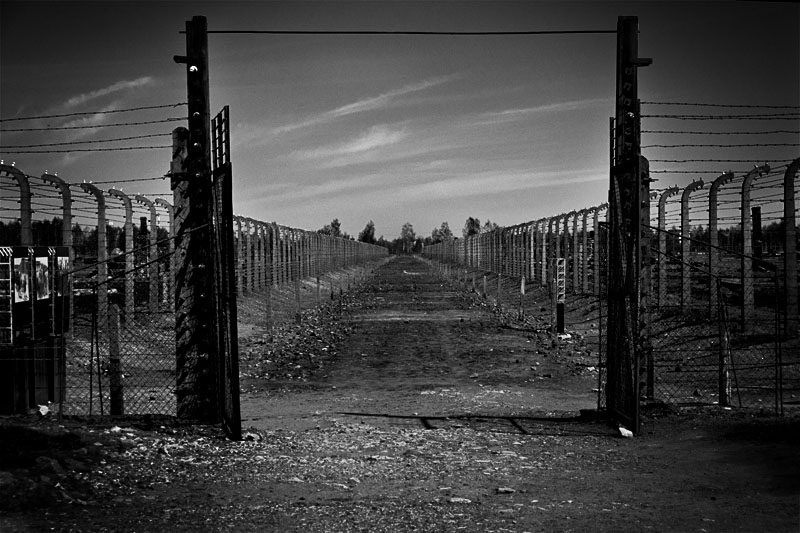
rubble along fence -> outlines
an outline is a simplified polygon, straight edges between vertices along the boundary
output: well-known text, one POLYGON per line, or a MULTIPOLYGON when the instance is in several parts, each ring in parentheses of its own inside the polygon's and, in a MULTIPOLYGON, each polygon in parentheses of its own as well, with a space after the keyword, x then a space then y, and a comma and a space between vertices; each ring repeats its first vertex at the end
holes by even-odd
MULTIPOLYGON (((54 175, 31 176, 13 166, 2 164, 0 168, 0 273, 0 304, 0 345, 3 363, 21 368, 15 389, 30 409, 40 405, 69 415, 140 414, 176 414, 174 391, 176 382, 174 304, 175 242, 172 204, 162 196, 126 194, 121 188, 102 189, 91 183, 71 184, 54 175), (34 364, 36 339, 30 339, 30 311, 23 312, 22 292, 15 291, 15 282, 35 299, 39 293, 33 280, 16 275, 23 262, 2 251, 20 247, 66 247, 70 257, 49 271, 45 285, 49 284, 50 336, 58 332, 64 357, 51 361, 46 372, 34 364), (58 300, 63 312, 55 313, 55 294, 69 296, 58 300)), ((299 318, 301 309, 319 302, 322 294, 335 294, 347 287, 358 269, 387 257, 386 248, 266 222, 234 216, 237 292, 254 315, 253 322, 266 326, 299 318)), ((0 401, 0 410, 10 403, 0 401)))
MULTIPOLYGON (((800 159, 771 170, 767 164, 742 175, 722 174, 708 185, 700 179, 684 187, 670 187, 650 193, 649 258, 650 290, 645 329, 647 367, 641 389, 647 399, 683 405, 692 404, 758 408, 778 412, 800 402, 800 319, 798 305, 796 175, 800 159)), ((521 309, 547 305, 548 327, 556 328, 558 303, 585 307, 585 315, 600 325, 595 335, 599 357, 599 407, 604 408, 605 324, 607 231, 605 204, 427 246, 422 256, 441 264, 446 273, 482 295, 493 294, 496 302, 521 309)))

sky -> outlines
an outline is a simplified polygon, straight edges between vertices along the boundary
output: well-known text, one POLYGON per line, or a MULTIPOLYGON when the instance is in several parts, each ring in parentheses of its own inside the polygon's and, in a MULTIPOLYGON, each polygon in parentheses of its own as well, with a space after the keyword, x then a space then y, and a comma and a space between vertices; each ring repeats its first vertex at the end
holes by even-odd
MULTIPOLYGON (((427 235, 446 220, 458 236, 468 216, 510 225, 597 205, 606 200, 609 180, 609 119, 614 113, 616 42, 615 34, 484 36, 334 35, 209 34, 211 114, 230 106, 235 214, 313 231, 338 217, 344 231, 355 236, 372 219, 378 236, 397 237, 404 222, 412 223, 418 235, 427 235)), ((173 56, 185 54, 185 22, 197 14, 207 17, 209 30, 442 31, 616 30, 618 16, 639 17, 639 55, 654 61, 638 73, 643 114, 731 115, 793 112, 784 109, 663 105, 670 102, 800 107, 800 4, 781 2, 581 2, 419 1, 322 2, 0 1, 0 158, 28 174, 54 173, 71 184, 91 180, 101 186, 172 199, 168 181, 161 179, 169 167, 171 129, 185 124, 186 106, 108 113, 140 107, 169 106, 186 101, 185 66, 174 63, 173 56), (81 151, 76 150, 152 146, 141 150, 81 151), (85 112, 69 117, 19 119, 85 112)), ((719 137, 690 134, 643 133, 642 142, 658 187, 681 185, 727 170, 744 173, 758 163, 785 162, 800 155, 798 115, 771 119, 689 120, 643 117, 643 131, 748 131, 748 135, 719 137), (660 148, 653 144, 742 143, 740 148, 660 148)))

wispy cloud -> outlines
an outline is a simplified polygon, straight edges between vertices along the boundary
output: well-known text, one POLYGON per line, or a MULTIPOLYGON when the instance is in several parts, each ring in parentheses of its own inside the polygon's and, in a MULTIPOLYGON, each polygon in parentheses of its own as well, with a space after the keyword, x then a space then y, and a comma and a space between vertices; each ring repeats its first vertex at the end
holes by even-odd
POLYGON ((273 128, 270 133, 274 135, 293 131, 311 126, 327 123, 342 117, 374 110, 385 109, 393 105, 397 99, 403 96, 421 91, 447 82, 453 79, 455 75, 449 75, 434 78, 413 84, 407 85, 376 96, 364 98, 348 104, 306 118, 300 121, 273 128))
POLYGON ((153 84, 154 78, 146 76, 131 80, 125 80, 117 82, 106 87, 74 96, 70 98, 62 104, 62 108, 74 108, 92 100, 118 92, 141 87, 153 84))
POLYGON ((292 153, 292 157, 302 159, 318 159, 347 156, 366 152, 395 144, 407 137, 407 132, 400 130, 394 130, 385 125, 378 125, 371 128, 363 134, 348 142, 340 144, 333 145, 307 150, 299 150, 292 153))
POLYGON ((594 107, 602 103, 611 103, 613 99, 607 98, 594 98, 588 99, 576 100, 565 102, 520 108, 515 108, 498 111, 492 111, 479 114, 477 124, 489 124, 524 119, 536 114, 571 111, 594 107))

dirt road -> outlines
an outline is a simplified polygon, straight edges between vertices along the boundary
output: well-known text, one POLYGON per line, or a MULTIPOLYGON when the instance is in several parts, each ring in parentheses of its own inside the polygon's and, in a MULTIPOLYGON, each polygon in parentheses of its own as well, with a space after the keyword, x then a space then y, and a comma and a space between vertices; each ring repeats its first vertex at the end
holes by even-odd
POLYGON ((40 421, 35 438, 9 423, 2 427, 6 452, 15 449, 9 435, 28 442, 22 469, 0 461, 1 531, 206 531, 797 531, 800 527, 800 426, 796 417, 773 419, 739 411, 650 412, 641 436, 630 440, 591 413, 596 407, 596 358, 580 335, 558 345, 545 329, 506 320, 481 299, 437 277, 424 261, 400 257, 383 266, 357 288, 321 312, 309 313, 301 326, 287 326, 271 333, 244 324, 250 336, 242 341, 242 413, 247 434, 243 442, 225 442, 217 428, 181 425, 169 420, 127 420, 91 425, 73 420, 63 427, 40 421))

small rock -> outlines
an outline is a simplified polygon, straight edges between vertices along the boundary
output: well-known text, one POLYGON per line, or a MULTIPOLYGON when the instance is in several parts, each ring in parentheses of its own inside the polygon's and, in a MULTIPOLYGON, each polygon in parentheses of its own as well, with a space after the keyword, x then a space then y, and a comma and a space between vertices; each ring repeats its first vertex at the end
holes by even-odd
POLYGON ((458 497, 454 497, 447 500, 451 503, 460 504, 467 504, 472 503, 470 499, 458 497))
POLYGON ((619 428, 620 435, 624 438, 631 438, 633 437, 633 433, 629 430, 621 426, 619 428))
POLYGON ((496 489, 497 494, 510 494, 516 492, 516 490, 512 488, 508 487, 500 487, 496 489))

